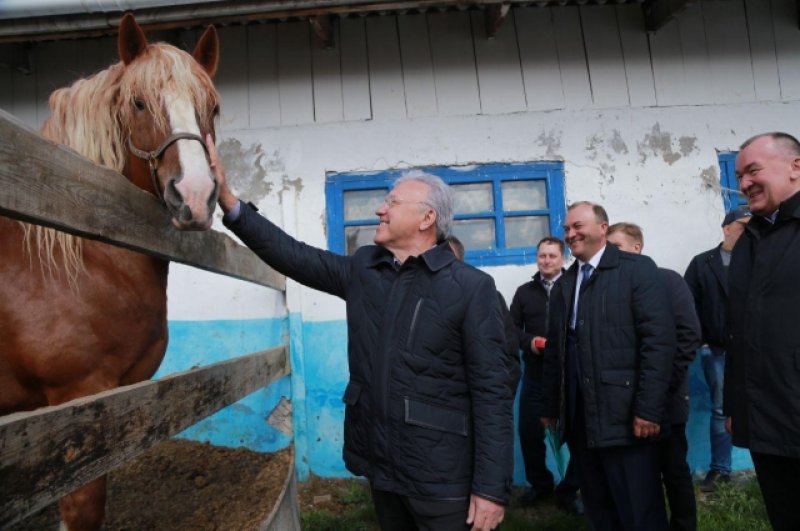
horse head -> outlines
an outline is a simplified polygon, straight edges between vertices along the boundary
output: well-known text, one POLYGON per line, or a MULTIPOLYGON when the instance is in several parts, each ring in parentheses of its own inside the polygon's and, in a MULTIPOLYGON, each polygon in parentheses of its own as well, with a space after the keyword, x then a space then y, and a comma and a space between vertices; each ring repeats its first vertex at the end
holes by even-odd
POLYGON ((122 172, 136 185, 162 199, 173 217, 173 225, 182 230, 209 229, 218 194, 216 178, 209 165, 205 140, 207 134, 214 135, 214 124, 219 112, 219 96, 211 80, 217 69, 219 57, 219 45, 216 31, 212 25, 206 29, 191 55, 165 43, 148 43, 144 33, 131 14, 127 14, 121 21, 118 39, 118 49, 122 66, 117 97, 117 115, 120 139, 128 153, 122 172))

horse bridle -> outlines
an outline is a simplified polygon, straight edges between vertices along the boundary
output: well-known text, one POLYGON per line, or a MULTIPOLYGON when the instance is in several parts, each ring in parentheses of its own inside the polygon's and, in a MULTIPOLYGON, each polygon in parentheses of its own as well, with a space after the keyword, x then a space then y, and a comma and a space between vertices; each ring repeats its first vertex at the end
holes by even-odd
POLYGON ((134 147, 130 133, 128 137, 128 147, 133 155, 141 159, 148 161, 151 177, 152 184, 156 195, 160 200, 164 200, 163 195, 158 186, 157 174, 158 164, 165 151, 174 143, 181 139, 194 140, 199 141, 207 156, 209 156, 208 148, 205 142, 201 136, 192 133, 184 132, 173 134, 163 141, 159 147, 152 151, 147 151, 134 147))

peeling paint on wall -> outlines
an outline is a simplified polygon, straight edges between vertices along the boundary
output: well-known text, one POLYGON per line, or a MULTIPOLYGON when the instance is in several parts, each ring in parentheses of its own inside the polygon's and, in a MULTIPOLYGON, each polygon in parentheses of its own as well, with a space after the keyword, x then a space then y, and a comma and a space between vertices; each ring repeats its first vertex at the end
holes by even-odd
POLYGON ((620 154, 628 154, 628 148, 626 144, 623 140, 619 131, 615 129, 613 132, 613 135, 610 144, 615 153, 620 154))
POLYGON ((713 190, 718 193, 721 189, 718 170, 715 165, 711 165, 701 171, 699 177, 705 187, 709 189, 713 190))
MULTIPOLYGON (((673 164, 683 156, 673 151, 672 146, 672 135, 668 132, 662 132, 658 122, 653 127, 650 133, 646 134, 642 142, 637 143, 637 147, 641 163, 645 163, 650 155, 655 156, 661 156, 664 161, 669 165, 673 164)), ((690 137, 681 137, 685 139, 690 137)), ((693 142, 691 147, 694 148, 693 142)))
POLYGON ((284 175, 282 182, 282 191, 286 191, 290 189, 290 188, 294 188, 298 194, 302 191, 304 187, 302 178, 290 179, 284 175))
POLYGON ((237 138, 228 138, 222 141, 218 149, 225 168, 229 184, 239 194, 250 199, 256 200, 268 196, 272 190, 273 185, 267 178, 267 172, 283 171, 283 165, 277 151, 270 157, 266 155, 260 143, 255 143, 245 148, 237 138))
POLYGON ((681 136, 679 140, 680 151, 683 156, 688 156, 694 151, 699 150, 696 145, 697 141, 697 136, 681 136))
POLYGON ((546 147, 546 158, 553 160, 563 160, 559 153, 561 146, 561 132, 557 132, 553 129, 548 132, 542 132, 537 139, 537 143, 539 146, 546 147))

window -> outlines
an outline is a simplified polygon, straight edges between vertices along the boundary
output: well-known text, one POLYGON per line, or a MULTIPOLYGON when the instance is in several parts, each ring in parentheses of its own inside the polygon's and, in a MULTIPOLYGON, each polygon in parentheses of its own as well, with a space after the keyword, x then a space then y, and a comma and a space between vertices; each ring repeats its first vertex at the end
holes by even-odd
POLYGON ((721 171, 720 178, 721 190, 724 206, 726 212, 734 207, 747 204, 746 200, 739 190, 739 184, 736 177, 735 170, 735 159, 738 152, 721 152, 718 156, 721 171))
MULTIPOLYGON (((465 245, 467 261, 474 265, 518 264, 536 262, 536 245, 541 238, 548 235, 561 236, 565 212, 563 162, 534 162, 515 164, 491 164, 456 167, 425 167, 420 170, 439 176, 455 189, 455 216, 453 232, 465 245)), ((377 227, 377 218, 374 213, 391 187, 394 180, 408 170, 391 170, 379 172, 330 173, 326 180, 326 193, 329 249, 339 253, 351 254, 360 246, 371 243, 377 227)))

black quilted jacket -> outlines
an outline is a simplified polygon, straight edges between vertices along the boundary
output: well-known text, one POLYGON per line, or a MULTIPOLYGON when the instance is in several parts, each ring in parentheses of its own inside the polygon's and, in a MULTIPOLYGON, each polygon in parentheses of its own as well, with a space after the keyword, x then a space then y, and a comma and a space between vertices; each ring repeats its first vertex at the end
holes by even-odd
POLYGON ((346 302, 350 380, 345 391, 344 462, 351 473, 368 477, 374 488, 413 497, 457 500, 473 494, 501 503, 507 503, 512 479, 513 453, 513 391, 509 383, 514 365, 505 350, 503 322, 492 277, 456 259, 445 242, 417 257, 411 257, 399 268, 386 248, 367 245, 348 258, 298 242, 243 204, 240 217, 227 225, 255 253, 276 270, 305 285, 343 298, 346 302))

